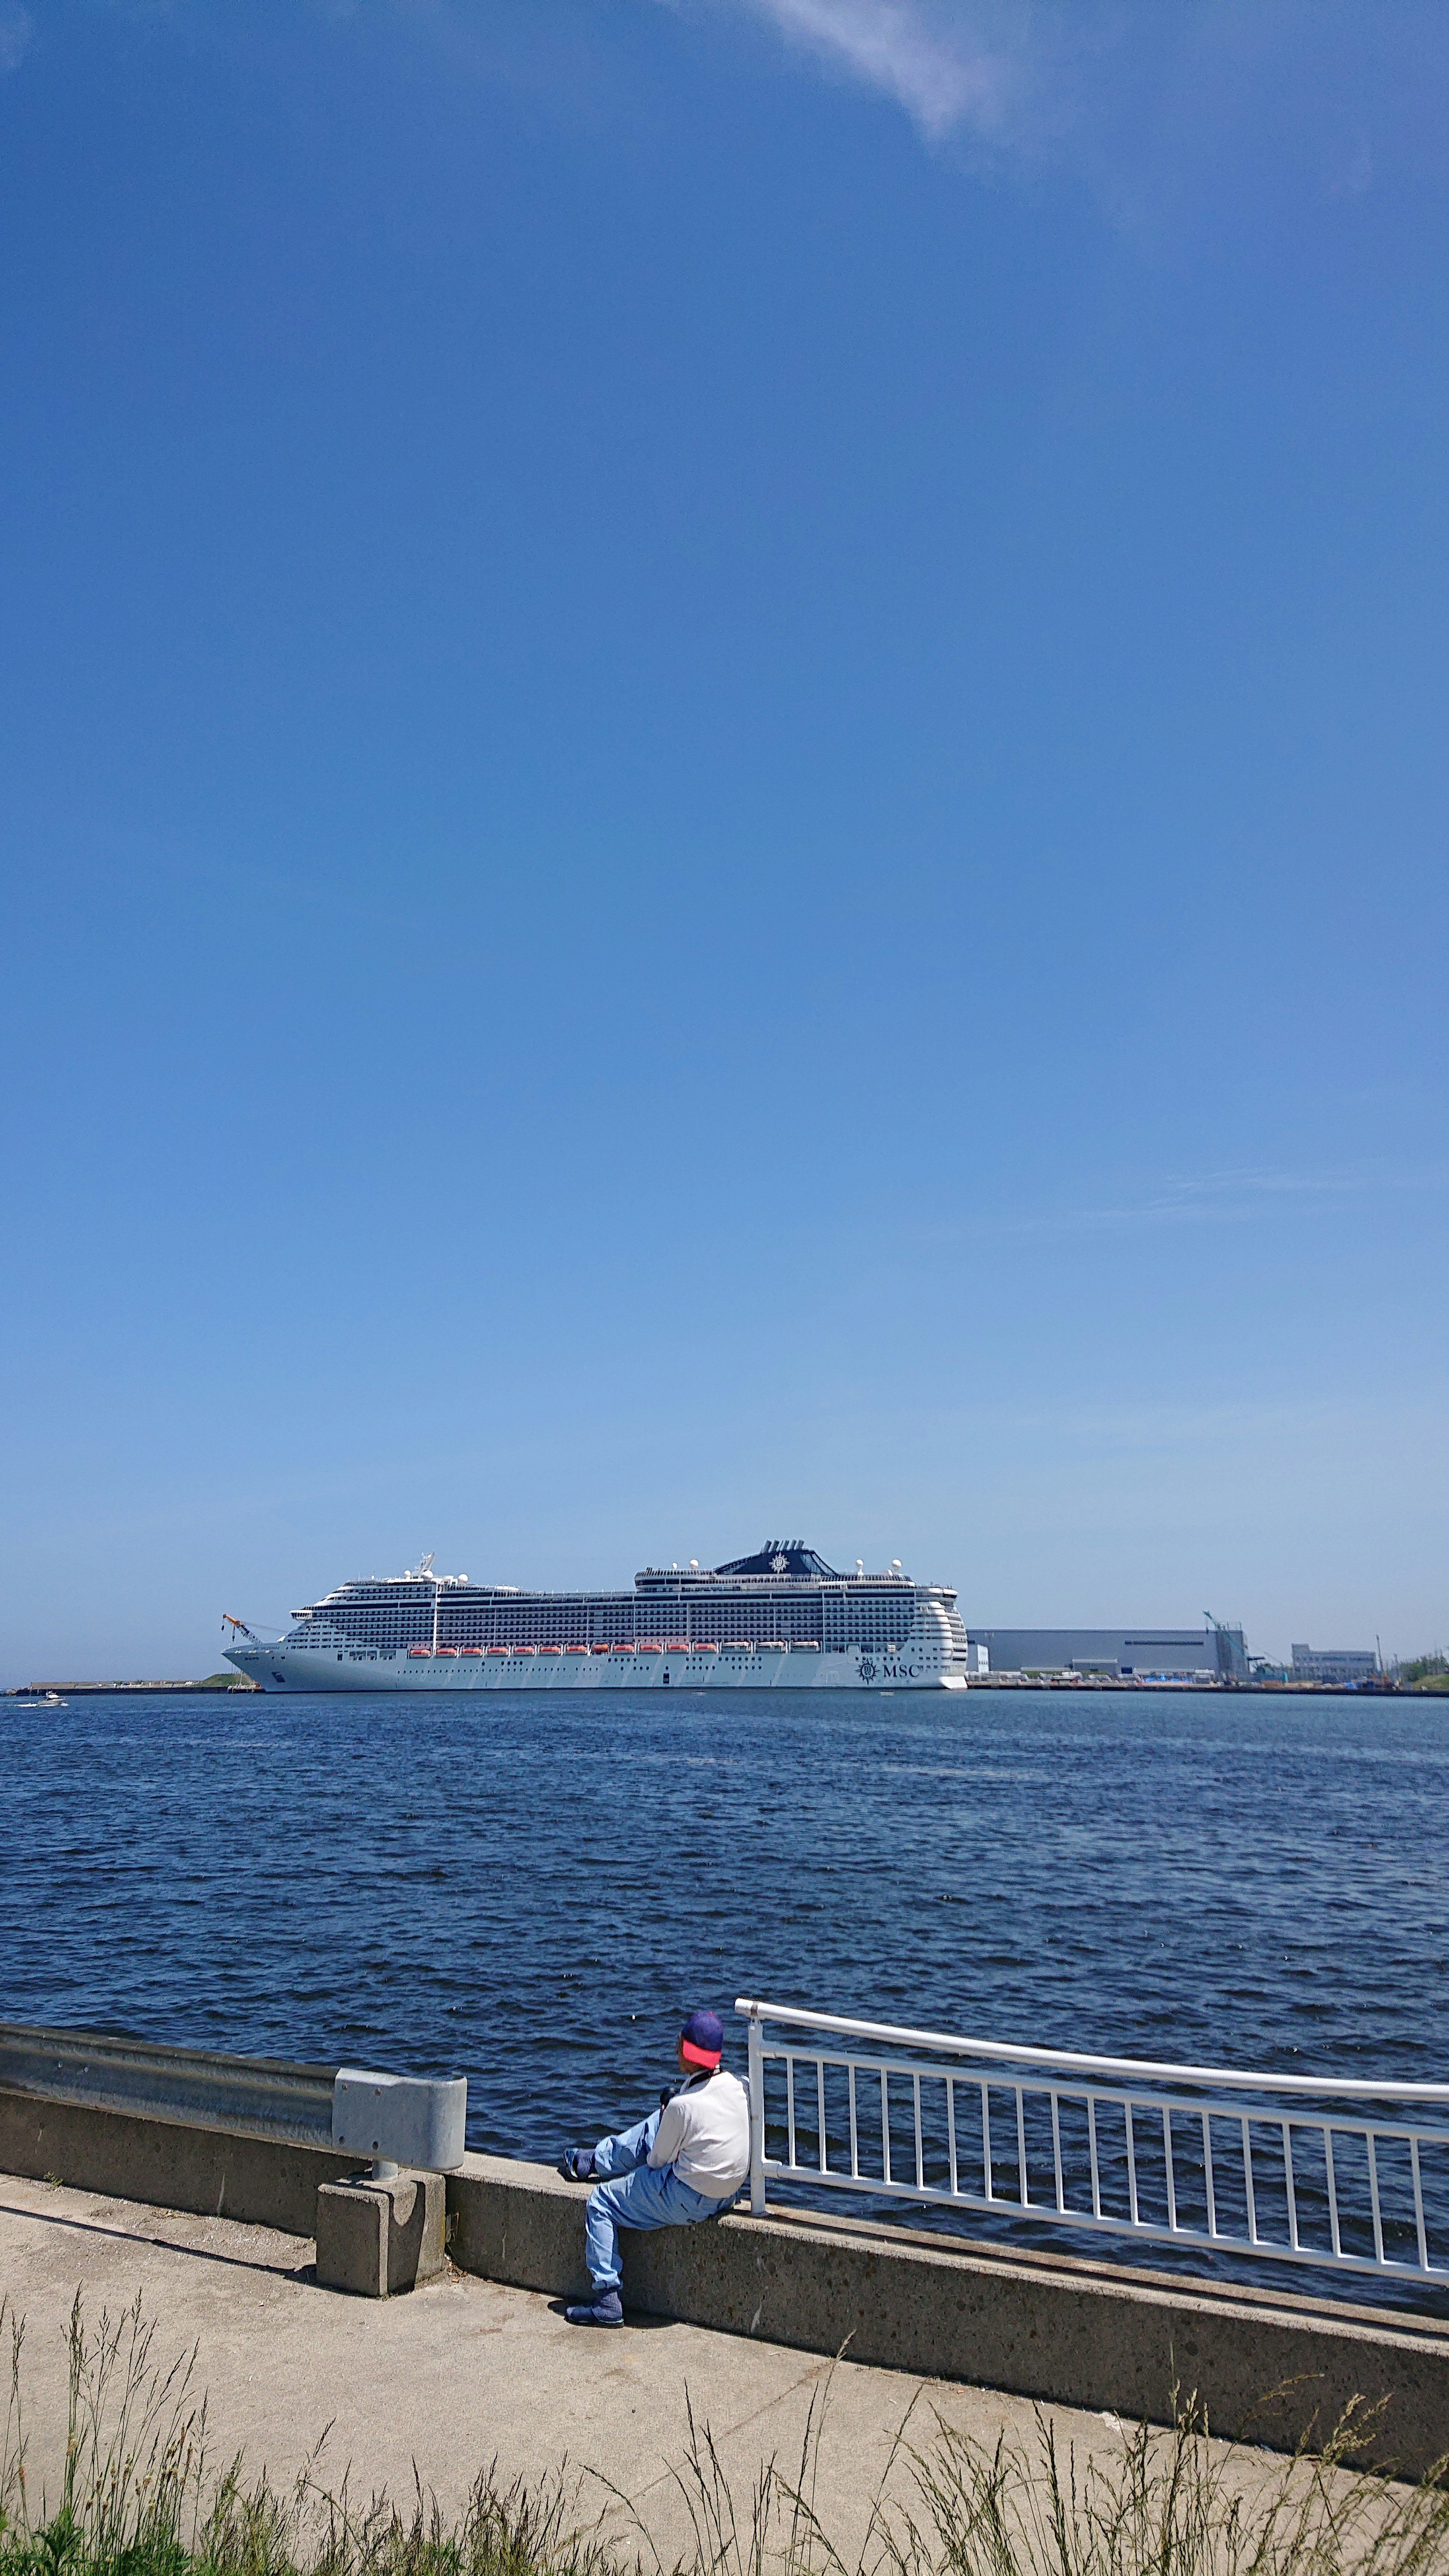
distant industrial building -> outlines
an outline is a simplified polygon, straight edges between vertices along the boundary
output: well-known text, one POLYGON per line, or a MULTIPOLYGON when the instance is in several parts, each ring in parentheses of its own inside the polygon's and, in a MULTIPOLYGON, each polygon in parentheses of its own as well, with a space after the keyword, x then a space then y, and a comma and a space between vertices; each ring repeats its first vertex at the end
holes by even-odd
POLYGON ((1294 1681, 1337 1686, 1362 1684, 1377 1679, 1379 1670, 1378 1656, 1374 1650, 1317 1650, 1305 1643, 1294 1643, 1291 1650, 1292 1657, 1291 1676, 1294 1681))
POLYGON ((1115 1679, 1159 1678, 1217 1681, 1248 1680, 1249 1670, 1242 1629, 1208 1625, 1191 1630, 993 1629, 969 1626, 970 1644, 987 1652, 990 1672, 1077 1673, 1115 1679))

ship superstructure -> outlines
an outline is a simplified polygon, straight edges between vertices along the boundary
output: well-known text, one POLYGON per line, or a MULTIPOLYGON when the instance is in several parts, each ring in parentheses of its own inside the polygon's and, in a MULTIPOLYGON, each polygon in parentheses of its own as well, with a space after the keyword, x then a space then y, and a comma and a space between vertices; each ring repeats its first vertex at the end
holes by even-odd
POLYGON ((689 1687, 965 1688, 969 1650, 953 1587, 912 1581, 896 1562, 885 1572, 840 1574, 799 1540, 768 1542, 758 1553, 711 1569, 649 1566, 638 1573, 631 1591, 535 1592, 435 1573, 430 1556, 398 1577, 354 1579, 294 1613, 294 1626, 274 1645, 234 1619, 227 1659, 266 1690, 689 1687))

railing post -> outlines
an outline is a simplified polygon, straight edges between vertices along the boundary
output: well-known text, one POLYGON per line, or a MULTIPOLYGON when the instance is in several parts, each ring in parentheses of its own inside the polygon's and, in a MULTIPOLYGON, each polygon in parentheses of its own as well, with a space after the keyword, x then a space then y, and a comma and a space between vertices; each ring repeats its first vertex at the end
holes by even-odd
POLYGON ((747 2024, 747 2061, 750 2127, 750 2213, 759 2216, 765 2213, 764 2142, 764 2092, 762 2035, 758 2013, 752 2009, 747 2024))

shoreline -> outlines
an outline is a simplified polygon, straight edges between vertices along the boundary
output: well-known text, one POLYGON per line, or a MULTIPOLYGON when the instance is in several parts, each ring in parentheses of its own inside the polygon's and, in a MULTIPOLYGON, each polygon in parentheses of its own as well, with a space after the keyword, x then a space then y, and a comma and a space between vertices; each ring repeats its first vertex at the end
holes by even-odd
MULTIPOLYGON (((1079 1676, 1035 1676, 1001 1673, 970 1677, 967 1690, 1044 1691, 1150 1696, 1174 1693, 1205 1697, 1334 1698, 1368 1701, 1387 1699, 1431 1699, 1449 1696, 1424 1686, 1377 1682, 1371 1685, 1276 1682, 1241 1682, 1191 1681, 1164 1683, 1079 1676)), ((239 1675, 235 1681, 196 1680, 37 1682, 0 1688, 0 1700, 55 1697, 165 1695, 224 1696, 234 1694, 265 1695, 258 1685, 239 1675)))

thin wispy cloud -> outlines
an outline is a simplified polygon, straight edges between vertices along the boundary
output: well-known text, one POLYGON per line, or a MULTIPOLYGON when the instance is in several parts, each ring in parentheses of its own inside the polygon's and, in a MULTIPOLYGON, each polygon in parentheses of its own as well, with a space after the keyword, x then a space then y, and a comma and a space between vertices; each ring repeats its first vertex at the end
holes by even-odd
POLYGON ((1036 86, 1037 33, 1033 13, 1023 6, 1008 14, 996 9, 930 7, 925 0, 744 0, 757 15, 771 22, 791 45, 893 97, 932 138, 964 126, 988 140, 1000 136, 1027 105, 1036 86))
POLYGON ((1267 1221, 1275 1212, 1305 1217, 1352 1205, 1365 1209, 1373 1200, 1443 1193, 1449 1186, 1449 1172, 1443 1165, 1390 1170, 1366 1164, 1313 1172, 1244 1168, 1170 1178, 1140 1194, 1101 1203, 977 1216, 968 1227, 956 1224, 938 1230, 938 1239, 955 1241, 968 1232, 973 1236, 1071 1235, 1177 1226, 1205 1226, 1267 1221))
POLYGON ((1140 198, 1171 201, 1176 190, 1221 188, 1225 158, 1254 147, 1300 171, 1299 182, 1328 197, 1359 197, 1377 184, 1381 168, 1444 173, 1443 112, 1449 96, 1449 16, 1422 0, 1389 0, 1371 13, 1329 0, 1186 0, 1166 9, 1156 0, 664 0, 685 14, 718 12, 773 30, 788 57, 890 98, 929 142, 990 162, 1068 162, 1129 221, 1140 198))
POLYGON ((1148 1212, 1206 1212, 1258 1205, 1276 1200, 1324 1202, 1382 1194, 1442 1191, 1449 1177, 1443 1165, 1385 1168, 1379 1164, 1361 1163, 1324 1170, 1296 1171, 1271 1168, 1239 1168, 1173 1179, 1156 1198, 1145 1203, 1148 1212))
POLYGON ((1088 1228, 1138 1225, 1231 1223, 1263 1218, 1277 1206, 1305 1214, 1381 1195, 1442 1191, 1447 1177, 1442 1168, 1390 1171, 1362 1165, 1314 1172, 1245 1168, 1174 1178, 1139 1199, 1093 1209, 1085 1208, 1040 1220, 1044 1224, 1088 1228))
POLYGON ((15 71, 28 50, 34 30, 30 12, 16 0, 0 0, 0 76, 15 71))

